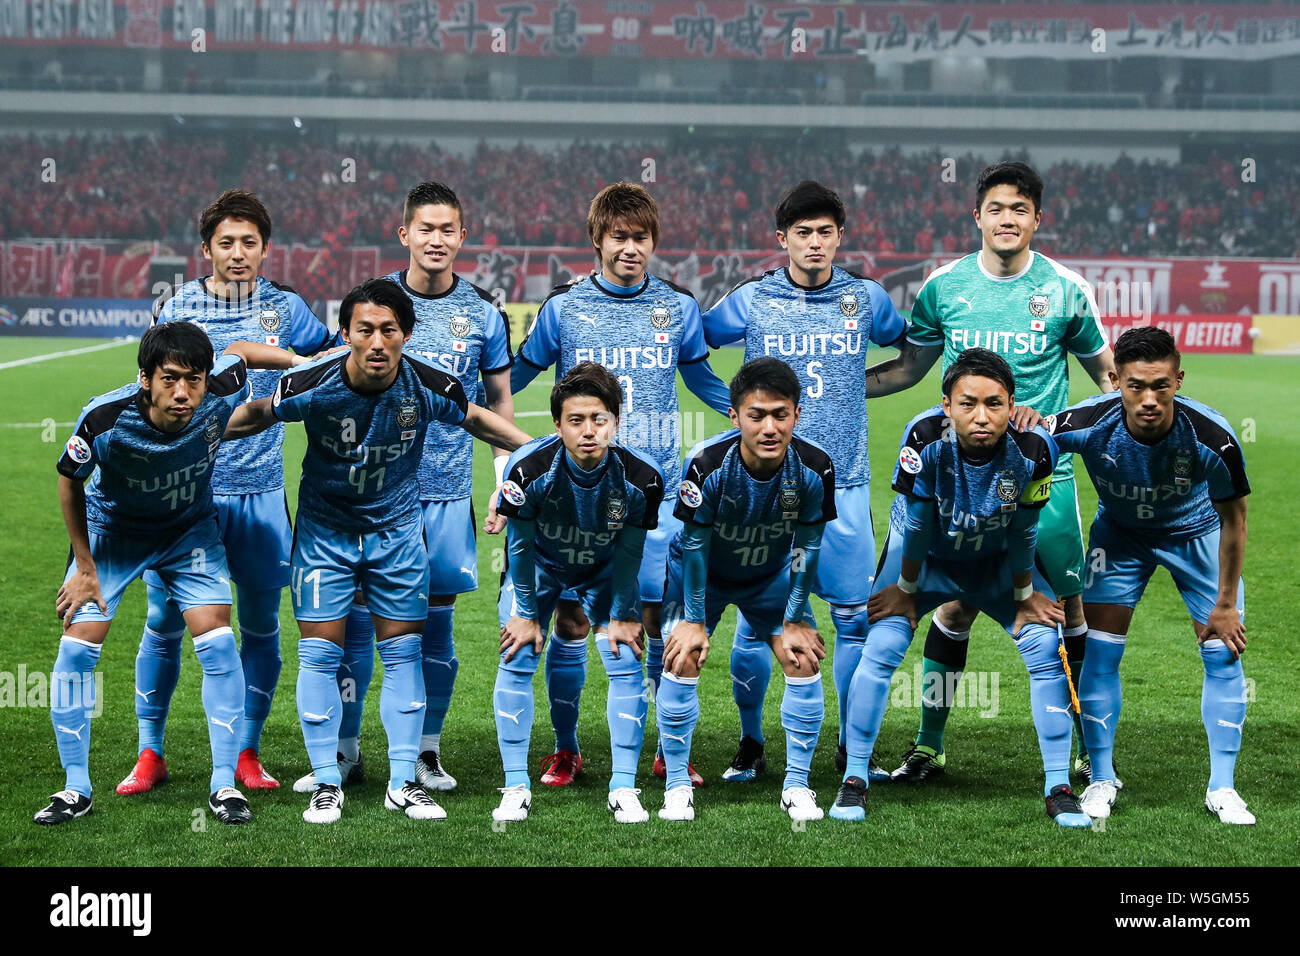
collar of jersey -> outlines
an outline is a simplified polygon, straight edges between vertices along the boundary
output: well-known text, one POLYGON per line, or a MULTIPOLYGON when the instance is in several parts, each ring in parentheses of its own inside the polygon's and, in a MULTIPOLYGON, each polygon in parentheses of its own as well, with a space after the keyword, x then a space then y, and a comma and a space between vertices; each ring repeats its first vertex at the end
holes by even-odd
POLYGON ((1161 444, 1173 434, 1178 422, 1180 410, 1175 399, 1175 411, 1172 422, 1168 431, 1154 441, 1145 441, 1134 434, 1128 426, 1126 414, 1121 401, 1120 415, 1122 426, 1129 437, 1138 444, 1145 447, 1153 448, 1161 444))
POLYGON ((453 271, 453 279, 452 283, 447 290, 442 293, 434 294, 430 295, 421 293, 410 287, 406 280, 409 268, 400 270, 399 277, 401 287, 410 295, 417 298, 427 300, 436 300, 447 297, 457 289, 460 279, 453 271))
POLYGON ((611 287, 612 283, 605 279, 597 272, 592 272, 592 285, 610 297, 618 299, 627 299, 636 297, 647 289, 650 281, 650 276, 648 272, 639 286, 629 288, 620 286, 611 287), (628 290, 620 292, 615 289, 623 289, 628 290))
POLYGON ((815 286, 804 286, 796 282, 790 274, 788 266, 782 268, 782 271, 788 283, 793 287, 803 292, 814 292, 822 290, 831 284, 835 280, 834 268, 832 265, 830 277, 824 282, 815 286))
POLYGON ((384 389, 374 392, 363 392, 356 389, 350 381, 347 373, 346 362, 349 354, 340 354, 337 358, 339 365, 340 378, 345 386, 353 393, 363 398, 372 398, 383 394, 392 388, 400 376, 400 370, 405 357, 404 353, 399 356, 398 374, 390 385, 384 389))
POLYGON ((981 467, 990 463, 999 456, 1009 438, 1010 429, 1015 426, 1009 424, 1008 429, 1000 438, 986 458, 980 459, 974 457, 965 451, 962 446, 960 440, 956 442, 958 457, 961 462, 977 467, 981 467))
POLYGON ((233 299, 229 296, 219 296, 208 287, 207 282, 214 277, 210 274, 201 277, 198 282, 205 297, 228 305, 232 303, 247 303, 252 301, 259 291, 258 287, 262 277, 259 275, 255 276, 253 294, 246 299, 233 299))
POLYGON ((612 449, 607 448, 605 455, 595 469, 589 471, 581 468, 571 458, 566 447, 562 448, 561 452, 565 467, 573 480, 582 487, 587 488, 595 487, 600 481, 608 465, 612 449), (591 485, 583 484, 584 480, 595 478, 591 485))
POLYGON ((1024 269, 1015 275, 1007 276, 996 276, 988 272, 982 261, 982 252, 975 253, 978 269, 984 277, 990 280, 998 282, 1009 282, 1021 278, 1028 273, 1034 264, 1037 253, 1031 249, 1029 259, 1024 269))

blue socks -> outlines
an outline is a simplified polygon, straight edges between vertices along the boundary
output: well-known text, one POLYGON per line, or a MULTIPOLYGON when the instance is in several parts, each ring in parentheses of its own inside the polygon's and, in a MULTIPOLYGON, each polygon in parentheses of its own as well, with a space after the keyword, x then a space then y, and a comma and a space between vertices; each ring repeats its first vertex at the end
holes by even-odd
POLYGON ((697 688, 698 678, 686 678, 664 673, 656 701, 660 743, 664 755, 667 772, 665 790, 692 786, 688 768, 692 737, 700 712, 697 688))
POLYGON ((1241 745, 1246 713, 1245 682, 1241 659, 1233 660, 1230 651, 1220 639, 1212 639, 1199 646, 1205 672, 1202 695, 1201 712, 1209 743, 1211 774, 1208 789, 1213 790, 1234 786, 1234 774, 1235 762, 1241 745))
POLYGON ((737 626, 730 658, 730 666, 733 697, 739 710, 742 737, 749 736, 761 744, 765 741, 762 729, 763 706, 772 671, 771 650, 765 642, 758 640, 748 623, 738 612, 737 626))
POLYGON ((135 662, 135 709, 138 727, 138 754, 150 748, 160 757, 164 756, 163 743, 170 702, 179 677, 182 650, 181 645, 185 626, 182 618, 179 629, 172 632, 161 632, 146 623, 135 662))
POLYGON ((1119 667, 1125 648, 1126 637, 1089 628, 1081 675, 1077 678, 1084 740, 1091 762, 1091 780, 1098 781, 1116 779, 1113 761, 1115 734, 1122 707, 1122 695, 1119 667))
POLYGON ((869 628, 866 604, 851 607, 831 605, 831 615, 836 634, 832 667, 832 676, 837 696, 839 716, 838 744, 846 745, 848 731, 846 715, 849 708, 849 695, 852 681, 863 653, 869 628))
POLYGON ((1069 686, 1059 653, 1060 637, 1056 629, 1037 624, 1027 624, 1013 639, 1029 672, 1031 713, 1037 734, 1045 773, 1044 796, 1048 796, 1053 787, 1069 783, 1069 765, 1073 724, 1069 686))
POLYGON ((498 743, 505 775, 505 786, 529 786, 528 765, 528 753, 534 710, 532 682, 537 666, 537 656, 530 644, 518 649, 510 662, 499 662, 493 695, 493 703, 498 743))
POLYGON ((214 792, 224 787, 234 787, 234 776, 239 749, 238 745, 243 715, 244 677, 233 631, 230 627, 220 627, 194 637, 194 648, 203 672, 202 701, 207 718, 213 765, 209 791, 214 792))
POLYGON ((849 688, 849 707, 847 718, 841 717, 841 724, 849 726, 846 738, 847 762, 844 778, 854 776, 869 784, 868 769, 872 752, 888 702, 892 675, 900 665, 913 636, 913 631, 905 617, 889 617, 876 622, 871 628, 870 638, 860 658, 849 688))
POLYGON ((787 749, 787 767, 783 788, 808 787, 808 776, 824 716, 824 700, 821 673, 807 677, 785 677, 786 686, 781 707, 781 724, 786 733, 787 749))
POLYGON ((373 621, 367 606, 355 603, 349 611, 345 628, 345 636, 341 662, 338 667, 337 680, 342 715, 339 727, 339 751, 352 760, 356 760, 359 752, 359 738, 365 697, 373 675, 375 664, 375 635, 373 621))
POLYGON ((608 636, 603 633, 596 637, 596 645, 609 679, 607 702, 607 721, 609 726, 612 758, 612 775, 610 781, 610 790, 635 786, 637 766, 642 748, 648 701, 640 664, 631 648, 620 645, 618 659, 611 656, 608 636))
POLYGON ((343 785, 337 759, 341 703, 337 677, 344 650, 330 641, 317 638, 304 638, 299 641, 299 669, 297 683, 297 706, 304 739, 310 762, 318 784, 343 785))
POLYGON ((423 735, 440 735, 451 700, 459 663, 455 655, 453 628, 454 605, 429 606, 422 639, 422 668, 427 704, 423 720, 423 735))
POLYGON ((95 697, 94 671, 101 652, 101 646, 73 638, 65 634, 60 642, 51 680, 51 716, 61 763, 66 775, 66 788, 88 797, 92 795, 88 769, 91 721, 95 697))
POLYGON ((237 590, 237 609, 241 643, 240 652, 245 685, 244 706, 245 722, 240 735, 239 750, 249 749, 258 750, 264 725, 268 717, 281 670, 279 616, 282 588, 257 589, 239 586, 237 590))
POLYGON ((384 641, 377 646, 384 670, 380 701, 380 714, 387 736, 390 767, 389 789, 396 790, 415 779, 415 766, 426 705, 425 690, 421 665, 421 638, 419 633, 410 633, 384 641))
POLYGON ((650 683, 653 695, 657 698, 663 670, 663 662, 664 640, 652 638, 647 634, 646 639, 645 664, 646 676, 650 683))
POLYGON ((579 753, 577 730, 581 695, 587 675, 587 641, 585 636, 578 640, 563 640, 557 632, 551 634, 546 652, 545 673, 552 725, 555 731, 556 749, 579 753))

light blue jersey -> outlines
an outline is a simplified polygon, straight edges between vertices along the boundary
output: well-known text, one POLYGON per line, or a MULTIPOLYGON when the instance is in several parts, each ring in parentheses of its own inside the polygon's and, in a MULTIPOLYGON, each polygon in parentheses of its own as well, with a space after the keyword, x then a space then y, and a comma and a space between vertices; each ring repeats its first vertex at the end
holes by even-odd
MULTIPOLYGON (((292 350, 301 355, 311 355, 336 342, 295 291, 259 276, 250 296, 241 300, 217 297, 206 288, 209 277, 188 281, 159 310, 154 324, 176 320, 190 321, 202 328, 212 341, 215 352, 220 355, 235 340, 261 343, 292 350)), ((219 495, 252 494, 277 491, 284 487, 282 460, 283 426, 277 423, 264 431, 220 448, 212 481, 212 491, 219 495)), ((275 370, 250 370, 251 398, 258 399, 272 395, 280 377, 275 370)))
POLYGON ((403 353, 395 381, 383 392, 365 395, 354 391, 345 378, 348 353, 325 358, 283 373, 272 404, 280 421, 303 421, 308 438, 299 497, 299 515, 331 530, 364 534, 401 528, 421 521, 416 476, 427 428, 432 421, 454 424, 464 421, 468 403, 459 381, 418 357, 403 353))
MULTIPOLYGON (((461 383, 466 395, 477 395, 481 388, 480 375, 507 370, 512 363, 507 319, 493 303, 491 295, 458 275, 445 293, 429 296, 415 291, 406 284, 406 269, 384 277, 400 286, 412 301, 417 321, 404 351, 420 356, 461 383)), ((421 501, 447 501, 469 497, 472 493, 473 438, 459 426, 433 422, 428 427, 418 474, 421 501)))
POLYGON ((187 425, 176 433, 163 432, 149 421, 147 399, 139 384, 131 384, 93 399, 83 410, 56 466, 60 474, 75 480, 90 478, 85 490, 88 529, 99 534, 158 535, 185 529, 202 519, 215 516, 211 490, 212 475, 225 428, 238 405, 249 397, 248 370, 238 355, 220 356, 208 376, 206 392, 187 425))
POLYGON ((826 284, 811 289, 795 285, 786 269, 775 269, 741 283, 703 315, 706 341, 712 347, 744 340, 746 362, 765 355, 778 358, 797 372, 802 388, 802 412, 796 434, 826 448, 831 454, 839 487, 853 487, 870 483, 866 397, 867 342, 883 346, 896 345, 906 334, 907 326, 884 288, 876 281, 860 278, 836 266, 826 284))
POLYGON ((1079 453, 1098 493, 1098 520, 1149 541, 1184 541, 1217 529, 1220 521, 1213 504, 1250 494, 1241 447, 1230 425, 1218 412, 1192 399, 1176 396, 1173 428, 1155 444, 1139 442, 1127 431, 1121 397, 1113 394, 1094 396, 1043 421, 1062 451, 1079 453))

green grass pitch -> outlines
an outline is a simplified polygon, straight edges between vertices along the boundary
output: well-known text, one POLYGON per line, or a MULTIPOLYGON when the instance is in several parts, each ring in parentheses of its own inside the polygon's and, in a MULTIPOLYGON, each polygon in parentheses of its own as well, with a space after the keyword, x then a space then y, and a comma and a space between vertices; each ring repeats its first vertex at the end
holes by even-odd
MULTIPOLYGON (((780 672, 768 692, 765 721, 770 770, 753 784, 725 785, 718 778, 734 753, 739 727, 726 670, 734 612, 722 620, 701 684, 702 715, 694 746, 695 765, 706 776, 693 825, 658 821, 663 785, 649 773, 656 731, 650 720, 639 778, 653 819, 643 826, 618 826, 603 808, 609 762, 603 672, 592 657, 580 728, 587 768, 574 786, 559 791, 537 785, 531 819, 495 832, 490 817, 502 781, 490 702, 498 637, 495 600, 502 540, 479 534, 480 590, 459 600, 456 630, 461 672, 443 738, 444 760, 461 787, 440 799, 450 815, 446 823, 417 823, 383 809, 384 737, 378 714, 378 681, 367 699, 363 739, 371 779, 348 792, 343 821, 332 827, 311 827, 300 820, 305 799, 288 788, 307 763, 293 704, 297 633, 287 598, 282 605, 284 671, 261 753, 283 788, 252 795, 253 824, 227 829, 205 812, 210 765, 197 662, 188 643, 166 739, 171 780, 145 797, 121 798, 112 791, 136 755, 132 664, 145 613, 143 586, 135 583, 124 599, 102 657, 103 714, 95 720, 91 767, 97 798, 94 816, 49 831, 32 825, 31 816, 62 783, 48 711, 20 690, 0 708, 0 747, 6 773, 0 793, 0 846, 9 865, 647 864, 1024 865, 1295 865, 1300 755, 1299 657, 1287 619, 1295 583, 1296 479, 1287 475, 1300 459, 1300 434, 1292 422, 1296 358, 1188 356, 1186 392, 1222 410, 1242 437, 1253 488, 1246 569, 1249 637, 1246 669, 1253 695, 1236 784, 1260 819, 1253 829, 1222 826, 1201 807, 1209 761, 1199 710, 1201 666, 1189 620, 1166 572, 1158 573, 1137 613, 1123 669, 1125 697, 1117 757, 1126 786, 1105 831, 1062 831, 1043 813, 1040 760, 1029 715, 1027 675, 1008 637, 982 619, 972 639, 969 669, 998 679, 997 716, 986 706, 956 707, 949 725, 947 779, 921 789, 874 788, 865 824, 824 821, 798 829, 778 807, 784 739, 779 727, 780 672)), ((69 548, 57 505, 54 463, 84 401, 133 378, 134 346, 124 346, 0 370, 0 454, 7 467, 0 520, 0 681, 51 670, 60 629, 52 607, 69 548)), ((872 403, 873 509, 879 525, 889 503, 888 480, 903 422, 937 397, 937 374, 914 390, 872 403)), ((898 683, 879 743, 892 764, 910 741, 920 713, 914 692, 898 683)), ((827 717, 810 782, 827 808, 839 783, 831 762, 838 715, 826 660, 827 717)), ((549 374, 516 398, 521 426, 535 435, 550 429, 546 407, 549 374)), ((99 343, 89 340, 0 340, 0 362, 99 343)), ((531 760, 552 751, 541 674, 531 760)), ((291 500, 295 494, 303 433, 291 425, 285 456, 291 500)), ((492 473, 481 445, 475 467, 477 512, 483 515, 492 473)), ((684 392, 683 411, 704 413, 704 435, 721 430, 725 423, 684 392)), ((740 352, 716 352, 713 365, 725 379, 738 367, 740 352)), ((1095 508, 1094 490, 1080 479, 1084 524, 1095 508)), ((921 657, 919 638, 899 671, 910 678, 921 657)), ((1084 375, 1074 366, 1075 399, 1089 394, 1084 375)), ((827 605, 816 601, 818 619, 832 644, 827 605)))

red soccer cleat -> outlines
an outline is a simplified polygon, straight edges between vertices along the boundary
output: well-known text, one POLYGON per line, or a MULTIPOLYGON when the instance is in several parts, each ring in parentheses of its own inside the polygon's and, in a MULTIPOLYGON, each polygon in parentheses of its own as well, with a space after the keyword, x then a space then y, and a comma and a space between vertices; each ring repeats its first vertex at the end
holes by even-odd
MULTIPOLYGON (((653 766, 653 771, 654 775, 662 779, 666 779, 667 774, 666 769, 666 765, 662 754, 657 754, 653 766)), ((695 769, 692 762, 688 766, 688 771, 693 787, 701 787, 704 783, 704 779, 695 769)))
POLYGON ((238 783, 249 789, 258 790, 270 790, 279 788, 279 782, 267 772, 261 764, 257 751, 251 748, 246 748, 239 755, 235 777, 238 783))
POLYGON ((542 759, 541 764, 546 768, 541 777, 541 782, 548 785, 557 787, 569 785, 582 770, 582 758, 580 754, 565 750, 559 751, 542 759))
POLYGON ((140 753, 135 765, 130 773, 116 788, 117 793, 123 795, 135 795, 149 792, 156 785, 165 781, 168 775, 165 761, 150 748, 146 748, 140 753))

